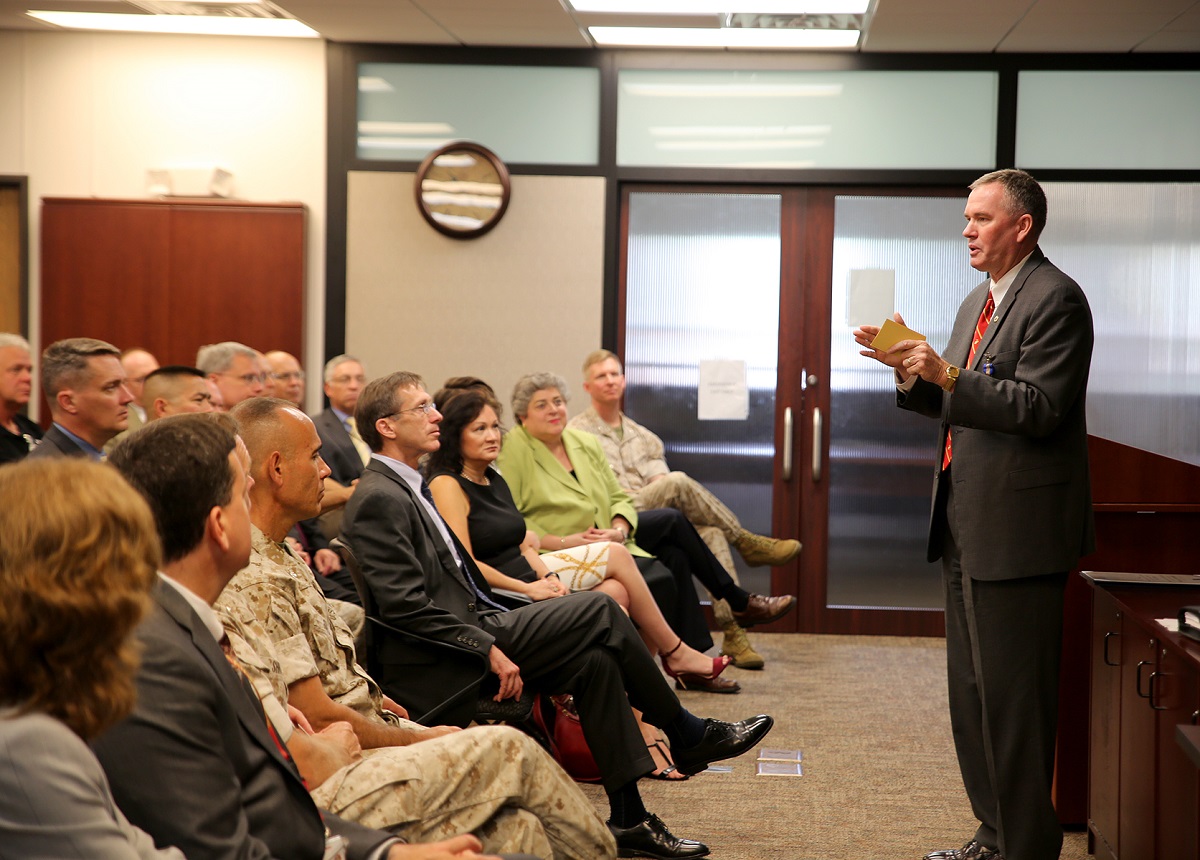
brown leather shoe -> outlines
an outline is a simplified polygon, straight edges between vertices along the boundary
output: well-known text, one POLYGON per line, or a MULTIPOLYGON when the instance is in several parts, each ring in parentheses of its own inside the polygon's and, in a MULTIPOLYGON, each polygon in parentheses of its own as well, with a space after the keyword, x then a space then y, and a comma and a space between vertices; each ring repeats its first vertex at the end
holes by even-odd
POLYGON ((758 594, 751 594, 746 609, 740 612, 736 611, 732 612, 733 617, 741 627, 746 628, 768 623, 778 619, 793 609, 796 603, 795 595, 782 595, 769 597, 758 594))
POLYGON ((740 684, 736 681, 720 677, 710 678, 702 675, 689 673, 681 673, 676 677, 675 682, 676 689, 724 694, 733 694, 741 692, 740 684))

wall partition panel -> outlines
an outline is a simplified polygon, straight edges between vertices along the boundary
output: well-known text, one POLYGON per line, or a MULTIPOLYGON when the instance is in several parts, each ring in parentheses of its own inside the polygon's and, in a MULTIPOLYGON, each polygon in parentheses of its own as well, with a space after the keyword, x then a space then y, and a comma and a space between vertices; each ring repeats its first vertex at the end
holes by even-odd
POLYGON ((1200 170, 1200 72, 1024 71, 1018 77, 1016 164, 1027 169, 1093 169, 1200 170))
POLYGON ((1088 432, 1131 446, 1200 466, 1200 184, 1047 183, 1048 224, 1040 244, 1052 261, 1080 283, 1091 305, 1096 336, 1088 395, 1088 432))
POLYGON ((743 169, 989 169, 996 160, 998 77, 997 72, 838 71, 626 70, 618 72, 617 163, 622 166, 713 167, 743 169))
POLYGON ((471 140, 487 146, 507 162, 555 165, 594 165, 598 163, 600 108, 600 74, 598 68, 574 67, 367 62, 358 64, 357 91, 357 157, 365 160, 420 161, 428 152, 454 140, 471 140))

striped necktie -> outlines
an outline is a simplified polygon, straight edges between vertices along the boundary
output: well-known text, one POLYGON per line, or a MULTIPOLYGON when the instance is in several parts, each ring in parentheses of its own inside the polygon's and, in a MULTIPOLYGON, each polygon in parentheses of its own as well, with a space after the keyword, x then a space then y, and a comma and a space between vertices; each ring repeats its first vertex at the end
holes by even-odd
MULTIPOLYGON (((995 308, 994 299, 989 290, 988 299, 981 313, 976 325, 966 366, 969 368, 973 362, 979 345, 990 324, 995 308)), ((948 426, 946 437, 942 467, 943 471, 949 467, 952 457, 951 434, 948 426)))

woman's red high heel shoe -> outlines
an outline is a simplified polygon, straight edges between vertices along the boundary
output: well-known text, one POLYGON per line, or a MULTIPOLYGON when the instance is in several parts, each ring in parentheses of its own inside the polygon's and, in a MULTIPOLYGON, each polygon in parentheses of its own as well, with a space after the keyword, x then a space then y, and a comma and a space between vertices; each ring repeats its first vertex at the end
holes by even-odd
POLYGON ((676 672, 669 667, 667 659, 678 650, 684 644, 681 637, 676 646, 669 651, 660 653, 663 668, 667 675, 672 678, 682 687, 687 690, 687 679, 696 679, 710 681, 718 677, 733 661, 730 656, 721 656, 712 658, 712 669, 708 675, 691 672, 676 672))

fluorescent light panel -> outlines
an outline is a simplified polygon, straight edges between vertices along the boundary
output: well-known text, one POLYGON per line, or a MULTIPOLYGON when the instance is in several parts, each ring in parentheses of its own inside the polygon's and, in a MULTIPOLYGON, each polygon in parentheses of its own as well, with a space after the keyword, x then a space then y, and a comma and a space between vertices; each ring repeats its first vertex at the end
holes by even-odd
POLYGON ((34 18, 67 29, 97 30, 123 32, 164 33, 199 35, 318 38, 319 34, 299 21, 291 19, 171 15, 152 15, 43 11, 32 10, 25 13, 34 18))
POLYGON ((572 7, 580 13, 684 15, 723 14, 762 14, 785 15, 824 14, 865 14, 871 0, 571 0, 572 7))
POLYGON ((605 27, 595 26, 587 29, 598 46, 727 48, 760 49, 828 49, 857 47, 859 30, 823 30, 778 28, 764 29, 742 28, 664 28, 642 27, 605 27))

